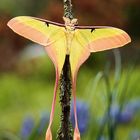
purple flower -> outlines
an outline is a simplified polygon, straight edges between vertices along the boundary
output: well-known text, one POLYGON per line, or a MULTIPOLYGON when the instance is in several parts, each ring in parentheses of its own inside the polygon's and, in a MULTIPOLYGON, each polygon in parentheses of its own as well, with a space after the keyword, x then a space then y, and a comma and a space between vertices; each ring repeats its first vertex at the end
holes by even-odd
POLYGON ((127 123, 133 120, 134 117, 139 110, 140 112, 140 100, 136 99, 138 100, 133 100, 127 103, 123 109, 118 117, 118 121, 121 123, 127 123))
POLYGON ((140 111, 140 100, 133 100, 129 102, 123 107, 123 108, 121 111, 119 105, 113 105, 111 108, 110 113, 112 118, 115 122, 123 124, 123 123, 127 123, 131 122, 138 111, 140 111))
POLYGON ((47 113, 42 113, 41 115, 39 124, 38 129, 38 133, 41 134, 44 130, 45 128, 46 130, 47 124, 49 121, 49 114, 47 113))
POLYGON ((140 112, 140 99, 138 99, 130 101, 127 105, 126 103, 125 109, 127 110, 131 110, 131 112, 135 113, 140 112))
MULTIPOLYGON (((77 113, 78 123, 80 133, 83 134, 87 129, 89 121, 89 109, 88 104, 82 101, 78 100, 76 105, 77 109, 77 113)), ((74 107, 72 103, 71 112, 71 120, 73 127, 75 126, 74 113, 74 107)))
POLYGON ((128 108, 125 108, 122 110, 121 111, 119 105, 114 105, 111 107, 110 114, 113 121, 121 124, 126 123, 128 123, 132 120, 133 116, 133 112, 132 111, 127 109, 128 108))
POLYGON ((31 134, 33 130, 34 126, 34 122, 33 118, 29 116, 28 118, 27 116, 23 122, 21 130, 21 137, 23 140, 27 140, 28 138, 31 134))
POLYGON ((132 111, 131 110, 127 110, 127 109, 119 113, 116 117, 116 121, 119 123, 123 124, 124 123, 128 123, 132 121, 134 115, 132 111))

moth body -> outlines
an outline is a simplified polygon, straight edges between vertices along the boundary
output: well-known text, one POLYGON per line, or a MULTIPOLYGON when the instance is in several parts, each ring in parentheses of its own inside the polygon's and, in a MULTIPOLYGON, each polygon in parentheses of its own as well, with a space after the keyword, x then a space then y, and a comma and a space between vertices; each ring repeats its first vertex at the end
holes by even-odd
POLYGON ((72 19, 72 20, 68 18, 64 17, 63 18, 63 19, 65 23, 65 29, 66 43, 67 48, 66 51, 67 54, 70 54, 70 50, 72 45, 72 41, 74 37, 75 31, 75 25, 77 25, 77 19, 72 19))

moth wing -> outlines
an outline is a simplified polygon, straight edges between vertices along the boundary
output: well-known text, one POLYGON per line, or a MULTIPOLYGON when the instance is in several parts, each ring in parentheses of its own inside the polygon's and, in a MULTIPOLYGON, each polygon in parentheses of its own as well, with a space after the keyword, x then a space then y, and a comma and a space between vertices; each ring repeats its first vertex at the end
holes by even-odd
POLYGON ((52 39, 55 34, 58 33, 60 34, 60 36, 64 35, 63 33, 64 27, 63 29, 63 24, 61 24, 42 19, 26 16, 18 16, 20 17, 16 17, 10 20, 7 25, 16 33, 32 41, 42 45, 45 46, 49 45, 48 44, 52 43, 52 39))
POLYGON ((61 35, 58 33, 53 36, 54 42, 45 47, 45 49, 47 52, 49 56, 53 62, 55 66, 56 70, 57 73, 58 71, 59 78, 63 67, 66 55, 66 38, 63 34, 63 36, 59 36, 61 35))
POLYGON ((89 56, 90 55, 90 51, 88 47, 85 47, 86 44, 87 46, 87 41, 83 38, 82 34, 79 33, 79 31, 75 30, 75 33, 71 44, 70 51, 70 62, 72 75, 74 78, 77 74, 78 69, 79 69, 82 64, 83 63, 84 63, 89 56))
POLYGON ((131 40, 128 34, 124 31, 120 29, 112 27, 104 26, 77 26, 76 30, 78 30, 78 32, 84 37, 82 38, 87 40, 87 43, 85 47, 88 47, 90 50, 90 52, 95 52, 107 50, 124 46, 125 45, 130 42, 131 42, 131 40))
POLYGON ((56 70, 60 76, 60 74, 64 63, 66 52, 66 41, 63 24, 61 24, 57 23, 42 19, 32 17, 24 16, 20 16, 12 19, 8 22, 8 26, 16 33, 32 41, 44 46, 48 54, 55 65, 56 70))

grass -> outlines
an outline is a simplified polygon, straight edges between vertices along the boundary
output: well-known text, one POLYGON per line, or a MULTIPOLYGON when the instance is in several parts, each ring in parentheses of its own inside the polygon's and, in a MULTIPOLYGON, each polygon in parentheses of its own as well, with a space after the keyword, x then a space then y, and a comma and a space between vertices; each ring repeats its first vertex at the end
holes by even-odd
MULTIPOLYGON (((20 64, 16 73, 1 73, 0 76, 0 130, 9 130, 19 133, 23 119, 28 115, 32 115, 35 120, 38 120, 40 113, 44 111, 50 112, 52 99, 53 95, 54 77, 54 69, 49 60, 45 61, 44 59, 40 61, 20 64), (30 63, 33 63, 32 67, 30 67, 30 63), (22 70, 23 66, 25 70, 22 70)), ((97 72, 92 70, 90 70, 83 66, 80 71, 78 76, 77 89, 77 97, 82 99, 86 101, 90 101, 90 109, 92 113, 93 117, 101 116, 103 114, 103 110, 105 110, 106 94, 104 89, 104 85, 101 83, 97 85, 96 91, 92 91, 88 92, 86 88, 92 89, 93 86, 91 81, 94 79, 97 72)), ((123 88, 126 81, 126 77, 130 75, 129 81, 128 92, 124 94, 126 94, 126 99, 134 98, 139 97, 140 88, 139 84, 140 78, 139 67, 132 70, 134 71, 129 72, 128 69, 124 69, 119 84, 119 88, 121 92, 122 87, 123 88)), ((59 123, 59 119, 60 109, 58 103, 58 96, 57 98, 57 103, 55 115, 55 120, 53 124, 54 130, 55 132, 58 127, 59 123)), ((113 83, 113 70, 109 77, 113 83)), ((121 127, 120 131, 123 129, 121 127)), ((96 130, 95 131, 96 134, 96 130)))

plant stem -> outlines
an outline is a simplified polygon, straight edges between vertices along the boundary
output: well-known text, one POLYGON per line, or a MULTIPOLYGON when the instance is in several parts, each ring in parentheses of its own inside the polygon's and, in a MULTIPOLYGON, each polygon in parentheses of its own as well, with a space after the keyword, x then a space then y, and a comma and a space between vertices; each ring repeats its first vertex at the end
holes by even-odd
POLYGON ((63 0, 64 2, 64 17, 66 17, 70 19, 73 19, 72 8, 71 0, 63 0))
POLYGON ((70 107, 71 91, 71 85, 70 72, 69 55, 66 55, 65 64, 64 62, 63 70, 61 75, 60 84, 60 103, 62 112, 61 115, 60 126, 58 131, 57 138, 59 140, 72 140, 72 129, 70 121, 70 107))
MULTIPOLYGON (((60 81, 60 103, 62 112, 61 113, 60 125, 59 129, 57 133, 57 139, 60 140, 71 140, 73 139, 72 134, 73 131, 72 128, 70 121, 70 109, 71 93, 71 73, 70 68, 69 55, 66 55, 65 61, 62 71, 60 81)), ((66 17, 70 19, 73 19, 72 11, 72 7, 71 0, 63 0, 64 2, 64 17, 66 17)))

